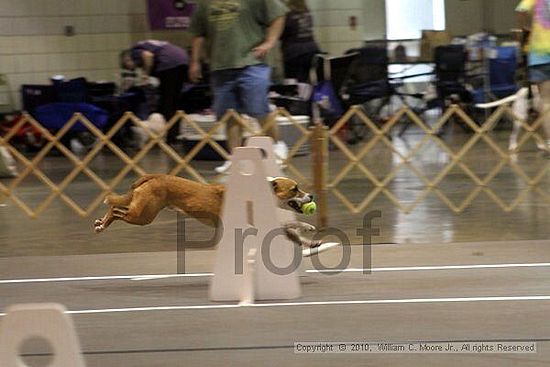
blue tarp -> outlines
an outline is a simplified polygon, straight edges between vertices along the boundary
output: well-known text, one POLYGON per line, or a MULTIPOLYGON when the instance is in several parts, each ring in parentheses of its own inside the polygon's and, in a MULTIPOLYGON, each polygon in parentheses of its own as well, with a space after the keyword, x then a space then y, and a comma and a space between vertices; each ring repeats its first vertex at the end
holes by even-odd
MULTIPOLYGON (((35 111, 34 116, 42 125, 48 129, 56 131, 61 129, 71 118, 75 113, 80 112, 97 127, 101 129, 107 125, 109 116, 107 111, 90 104, 84 103, 52 103, 37 107, 35 111)), ((70 130, 74 132, 78 132, 89 131, 82 123, 78 122, 70 130)))

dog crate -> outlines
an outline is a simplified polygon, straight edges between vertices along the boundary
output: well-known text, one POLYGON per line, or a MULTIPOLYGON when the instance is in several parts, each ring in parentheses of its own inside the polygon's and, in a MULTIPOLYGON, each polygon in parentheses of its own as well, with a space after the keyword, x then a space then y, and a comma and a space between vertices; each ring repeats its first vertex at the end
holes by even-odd
MULTIPOLYGON (((276 120, 279 127, 280 138, 291 148, 300 138, 302 134, 286 117, 278 116, 276 120)), ((188 152, 203 139, 197 131, 187 124, 181 124, 178 140, 182 141, 184 150, 188 152)), ((213 115, 189 114, 189 118, 195 122, 206 132, 216 125, 217 121, 216 117, 213 115)), ((200 160, 220 160, 224 159, 208 144, 196 155, 195 159, 200 160)), ((227 149, 225 127, 221 126, 212 138, 225 149, 227 149)), ((294 120, 305 128, 308 128, 310 120, 309 116, 293 116, 294 120)), ((309 142, 300 147, 295 155, 305 155, 309 153, 309 142)), ((258 122, 254 119, 249 119, 252 130, 257 131, 261 130, 258 122)), ((245 138, 252 135, 247 131, 243 134, 245 138)))
MULTIPOLYGON (((295 143, 302 137, 301 131, 286 117, 282 116, 278 116, 276 119, 279 129, 280 138, 287 144, 290 150, 295 143)), ((307 129, 310 124, 310 117, 306 115, 297 115, 293 117, 294 122, 307 129)), ((305 155, 309 154, 310 150, 310 144, 308 140, 307 142, 300 146, 295 155, 298 156, 305 155)))
MULTIPOLYGON (((193 127, 183 122, 180 126, 180 134, 177 139, 183 142, 183 150, 187 152, 191 151, 202 139, 202 137, 193 127)), ((193 121, 206 133, 218 123, 216 116, 212 114, 188 114, 189 118, 193 121)), ((198 152, 194 159, 201 160, 223 160, 219 153, 208 144, 207 144, 198 152)), ((226 140, 225 127, 221 126, 212 137, 213 139, 225 149, 228 150, 226 140)))

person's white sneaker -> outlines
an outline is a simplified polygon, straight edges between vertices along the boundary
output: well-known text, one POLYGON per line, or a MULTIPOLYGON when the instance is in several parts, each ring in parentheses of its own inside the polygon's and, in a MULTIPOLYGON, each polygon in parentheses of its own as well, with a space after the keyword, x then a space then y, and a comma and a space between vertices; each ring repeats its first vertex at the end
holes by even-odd
POLYGON ((287 167, 287 165, 280 159, 276 159, 276 164, 282 169, 286 169, 287 167))
POLYGON ((274 152, 277 158, 281 159, 282 160, 286 160, 288 157, 288 148, 285 142, 280 140, 272 146, 274 146, 274 152))
POLYGON ((229 168, 231 167, 232 163, 231 161, 226 161, 224 164, 215 168, 215 172, 219 174, 228 174, 229 172, 229 168))

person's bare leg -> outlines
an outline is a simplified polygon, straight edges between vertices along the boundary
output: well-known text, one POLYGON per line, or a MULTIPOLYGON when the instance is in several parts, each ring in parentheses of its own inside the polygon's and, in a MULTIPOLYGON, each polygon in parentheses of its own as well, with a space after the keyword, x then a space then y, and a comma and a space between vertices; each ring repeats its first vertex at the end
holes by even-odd
MULTIPOLYGON (((278 142, 279 140, 279 131, 278 126, 276 122, 273 122, 269 128, 265 131, 266 135, 270 137, 275 141, 273 142, 278 142)), ((261 118, 259 118, 259 123, 262 128, 263 129, 270 121, 275 119, 276 115, 276 111, 271 113, 261 118)))
MULTIPOLYGON (((232 119, 228 119, 226 126, 226 138, 227 148, 230 155, 232 155, 235 149, 242 145, 242 126, 237 122, 232 119)), ((215 171, 220 174, 227 174, 229 169, 231 166, 231 160, 227 160, 224 164, 220 166, 215 168, 215 171)))
POLYGON ((550 143, 550 80, 539 84, 540 102, 539 112, 544 115, 542 124, 544 131, 547 144, 548 146, 550 143))
POLYGON ((242 126, 237 122, 231 119, 228 123, 226 128, 227 138, 227 143, 229 151, 232 154, 235 148, 242 146, 242 126))
POLYGON ((284 164, 284 162, 288 157, 288 148, 284 141, 280 140, 279 128, 276 119, 277 113, 278 112, 274 111, 269 114, 258 120, 263 129, 265 129, 265 134, 273 139, 274 145, 274 151, 277 158, 280 164, 284 164), (267 129, 264 128, 270 125, 267 129))

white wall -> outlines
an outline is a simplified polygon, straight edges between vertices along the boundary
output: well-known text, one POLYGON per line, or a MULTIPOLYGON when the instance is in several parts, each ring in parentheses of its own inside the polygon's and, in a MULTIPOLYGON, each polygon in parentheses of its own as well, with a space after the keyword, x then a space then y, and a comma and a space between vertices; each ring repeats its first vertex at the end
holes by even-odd
POLYGON ((485 0, 485 15, 485 27, 490 31, 501 34, 504 34, 509 32, 511 28, 517 28, 517 18, 515 13, 515 9, 519 2, 518 0, 485 0))
MULTIPOLYGON (((69 77, 82 76, 95 80, 100 79, 112 79, 117 67, 117 56, 120 49, 128 46, 130 40, 128 11, 138 2, 131 0, 119 0, 115 1, 103 0, 88 1, 84 0, 3 0, 0 9, 0 73, 6 74, 9 81, 16 107, 20 106, 19 88, 21 84, 46 83, 51 75, 61 73, 69 77), (76 35, 71 37, 63 36, 65 25, 74 25, 76 35)), ((8 96, 5 92, 0 97, 0 104, 5 103, 8 96)))
MULTIPOLYGON (((325 51, 335 54, 340 54, 347 49, 360 46, 363 40, 383 39, 386 33, 385 14, 385 0, 309 0, 308 4, 313 12, 317 39, 325 51), (357 16, 358 26, 356 31, 352 31, 348 26, 349 16, 357 16)), ((445 0, 446 28, 453 35, 466 35, 488 29, 500 33, 506 33, 515 26, 515 18, 514 9, 519 0, 445 0)))
MULTIPOLYGON (((1 0, 0 11, 0 74, 6 74, 10 85, 11 96, 16 108, 20 108, 20 95, 19 90, 21 84, 47 84, 51 75, 62 74, 70 78, 83 76, 91 80, 114 80, 118 70, 118 53, 139 39, 161 37, 181 44, 185 44, 186 36, 183 32, 161 33, 152 34, 148 29, 146 18, 146 0, 1 0), (75 36, 69 37, 63 34, 65 25, 74 25, 75 36)), ((10 100, 7 87, 0 87, 0 105, 7 104, 10 100)))
POLYGON ((369 24, 373 17, 367 16, 366 9, 373 4, 376 8, 373 14, 377 14, 380 10, 379 4, 382 3, 381 11, 384 11, 383 0, 343 0, 341 1, 309 0, 308 4, 310 7, 314 18, 315 32, 316 38, 323 50, 332 54, 341 54, 351 48, 360 47, 369 29, 379 28, 373 33, 378 35, 380 28, 380 24, 369 24), (353 31, 349 26, 349 18, 354 15, 357 19, 357 27, 353 31))
POLYGON ((483 1, 487 0, 446 0, 445 5, 446 20, 447 30, 454 35, 465 35, 481 31, 483 28, 483 1))
MULTIPOLYGON (((0 73, 7 75, 15 107, 20 107, 19 89, 21 84, 46 83, 51 75, 63 74, 69 77, 83 76, 91 80, 114 79, 118 71, 118 53, 138 40, 150 38, 165 39, 181 46, 188 45, 189 35, 185 32, 149 32, 146 18, 146 0, 0 0, 0 73), (63 36, 65 25, 74 25, 76 35, 71 37, 63 36)), ((308 4, 313 12, 316 37, 324 51, 334 54, 341 54, 348 49, 361 46, 364 40, 381 39, 385 34, 385 0, 309 0, 308 4), (348 26, 351 15, 357 18, 357 27, 354 31, 348 26)), ((485 28, 493 29, 497 32, 506 32, 515 25, 514 8, 518 0, 446 0, 447 29, 453 34, 461 35, 479 31, 485 28)), ((6 104, 9 98, 6 88, 0 85, 0 105, 6 104)))
POLYGON ((500 34, 505 34, 517 25, 516 21, 515 8, 520 0, 445 0, 446 6, 447 29, 454 35, 465 35, 484 30, 500 34))

